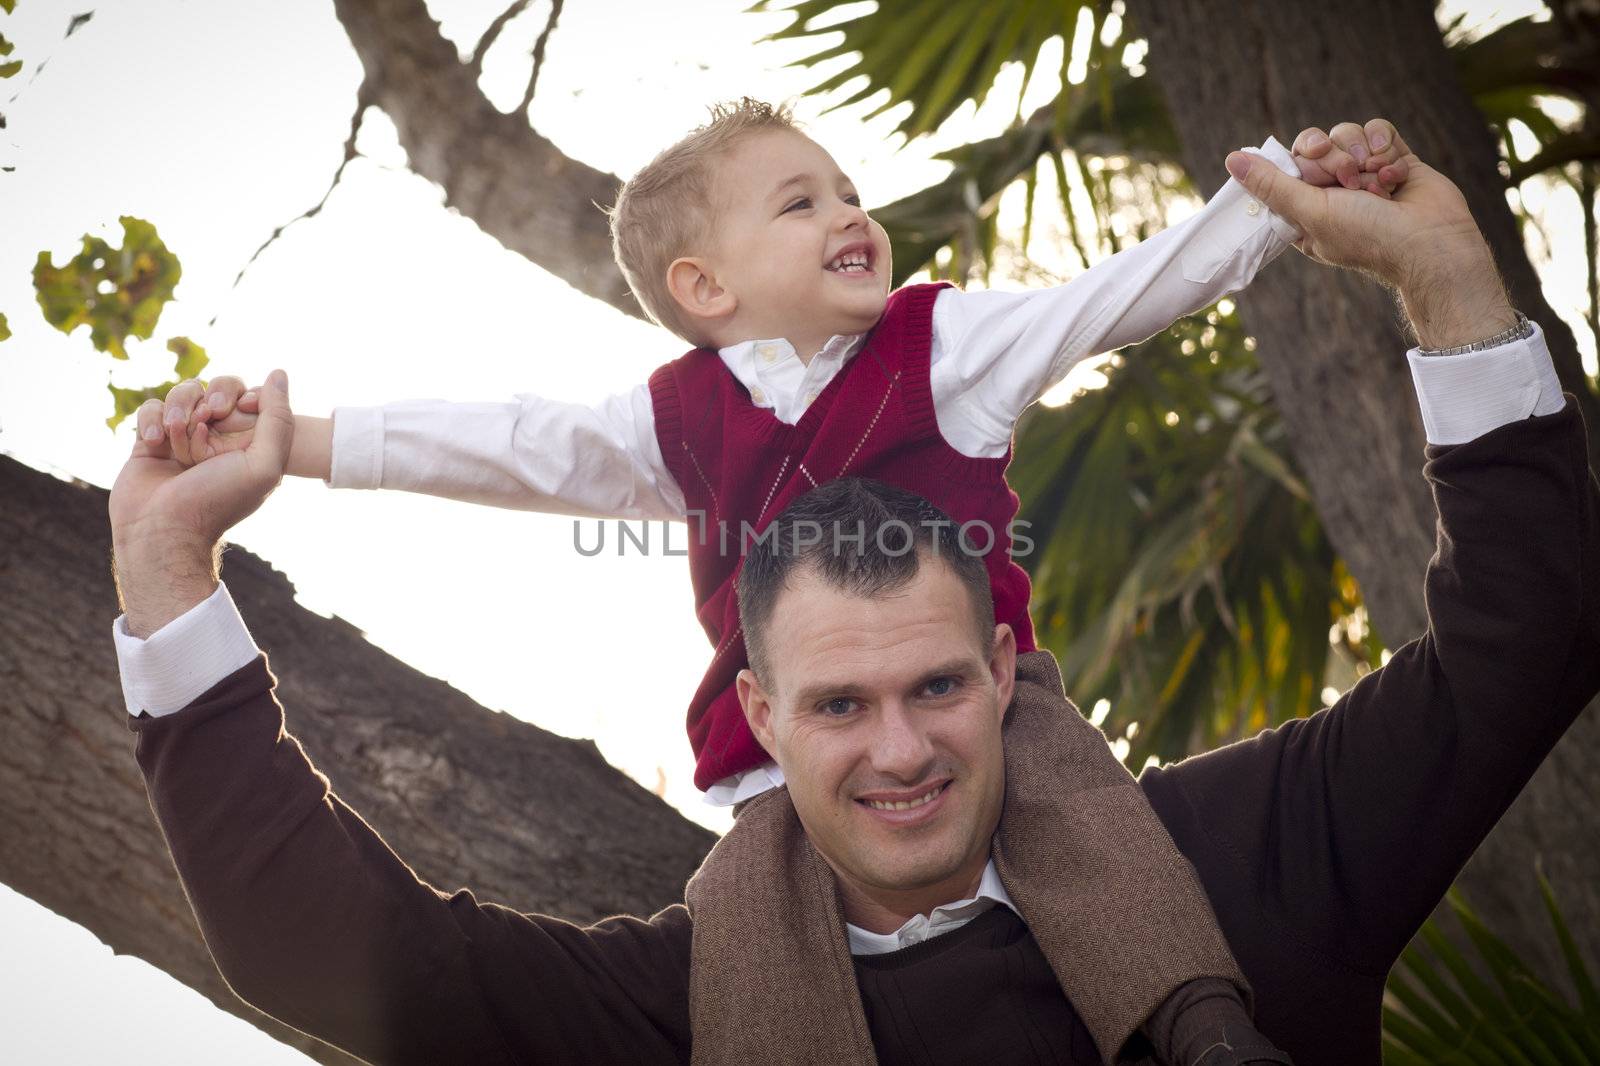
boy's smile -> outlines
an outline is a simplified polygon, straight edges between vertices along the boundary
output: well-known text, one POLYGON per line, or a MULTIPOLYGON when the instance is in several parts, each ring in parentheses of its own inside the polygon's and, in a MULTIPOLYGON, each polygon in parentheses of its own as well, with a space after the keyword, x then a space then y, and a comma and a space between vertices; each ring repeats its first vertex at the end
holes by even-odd
POLYGON ((709 324, 718 348, 756 339, 786 339, 805 363, 834 336, 858 334, 871 328, 883 312, 889 285, 891 254, 886 232, 864 212, 854 186, 827 152, 810 139, 788 130, 754 134, 733 147, 717 164, 713 208, 712 250, 702 261, 716 288, 732 296, 727 312, 709 324))

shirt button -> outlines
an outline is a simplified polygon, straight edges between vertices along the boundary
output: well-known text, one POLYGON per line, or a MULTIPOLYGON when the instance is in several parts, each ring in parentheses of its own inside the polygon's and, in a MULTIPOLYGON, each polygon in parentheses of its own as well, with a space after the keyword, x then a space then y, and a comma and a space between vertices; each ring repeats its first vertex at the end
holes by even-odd
POLYGON ((815 401, 818 395, 817 390, 810 390, 805 394, 804 401, 804 405, 808 406, 815 401))
POLYGON ((1247 215, 1254 217, 1260 213, 1261 205, 1253 199, 1248 201, 1245 208, 1247 215))
POLYGON ((751 391, 751 398, 754 403, 758 405, 762 405, 767 401, 764 393, 760 388, 756 388, 751 391))
POLYGON ((777 353, 775 346, 768 344, 763 344, 757 347, 757 351, 763 361, 770 364, 775 360, 777 353))

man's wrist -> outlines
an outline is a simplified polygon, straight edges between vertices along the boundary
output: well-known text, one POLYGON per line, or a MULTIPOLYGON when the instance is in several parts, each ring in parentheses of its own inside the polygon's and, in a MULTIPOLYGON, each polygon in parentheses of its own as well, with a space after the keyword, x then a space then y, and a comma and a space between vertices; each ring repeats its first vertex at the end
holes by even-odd
POLYGON ((1487 245, 1479 237, 1454 254, 1436 257, 1411 269, 1398 289, 1401 302, 1421 348, 1436 351, 1471 344, 1515 327, 1519 320, 1509 301, 1487 245))
POLYGON ((207 545, 176 537, 114 536, 113 570, 128 632, 133 636, 145 639, 211 596, 218 584, 220 544, 207 545))

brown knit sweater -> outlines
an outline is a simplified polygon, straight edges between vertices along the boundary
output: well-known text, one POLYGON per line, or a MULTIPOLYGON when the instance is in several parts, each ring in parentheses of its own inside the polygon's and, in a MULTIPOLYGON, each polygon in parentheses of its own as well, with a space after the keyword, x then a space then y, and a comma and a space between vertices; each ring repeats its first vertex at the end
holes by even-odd
MULTIPOLYGON (((1385 974, 1467 858, 1600 684, 1600 499, 1588 470, 1582 425, 1571 402, 1563 413, 1513 424, 1462 446, 1430 449, 1427 472, 1440 513, 1439 548, 1425 580, 1431 627, 1327 711, 1140 778, 1145 794, 1204 883, 1234 953, 1256 992, 1257 1024, 1302 1066, 1378 1063, 1379 1006, 1385 974)), ((264 660, 248 665, 176 715, 130 720, 151 801, 208 944, 230 987, 263 1011, 376 1063, 687 1062, 690 920, 679 905, 646 920, 621 916, 585 928, 439 891, 419 881, 373 830, 337 798, 285 728, 264 660)), ((856 960, 856 977, 879 1060, 885 1063, 1093 1063, 1093 1046, 1021 921, 999 909, 946 936, 888 955, 856 960)), ((805 1047, 772 1048, 772 1062, 805 1062, 805 1047)))

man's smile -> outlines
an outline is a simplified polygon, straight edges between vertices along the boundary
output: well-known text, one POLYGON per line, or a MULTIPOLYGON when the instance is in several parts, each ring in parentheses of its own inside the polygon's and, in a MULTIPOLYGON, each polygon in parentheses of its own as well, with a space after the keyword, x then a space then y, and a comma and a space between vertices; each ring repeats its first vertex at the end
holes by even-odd
POLYGON ((855 802, 875 817, 890 825, 901 827, 921 824, 932 819, 942 807, 953 780, 945 779, 930 786, 909 790, 893 791, 879 790, 856 797, 855 802))

